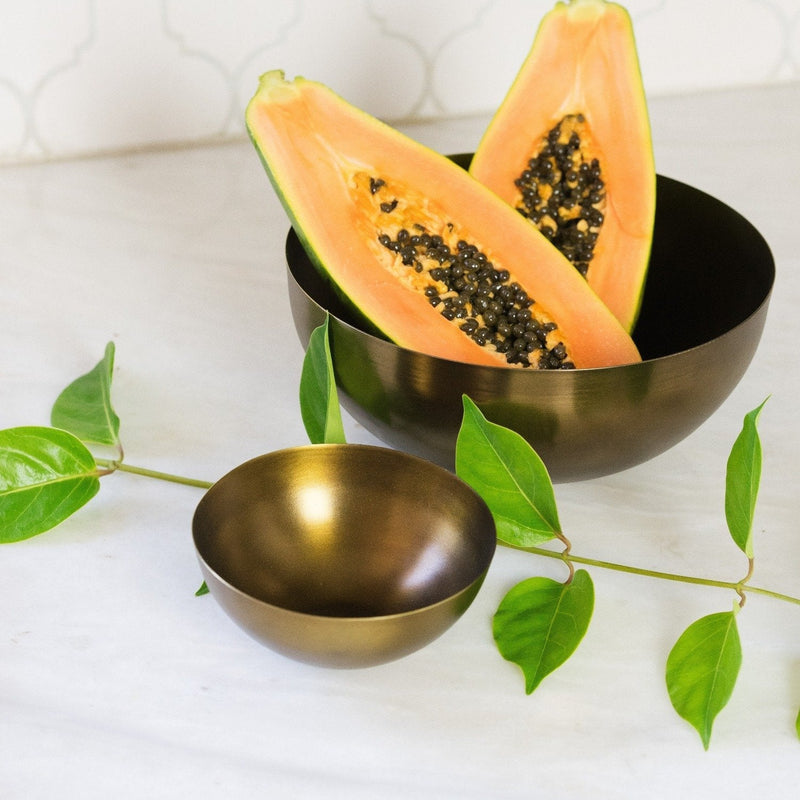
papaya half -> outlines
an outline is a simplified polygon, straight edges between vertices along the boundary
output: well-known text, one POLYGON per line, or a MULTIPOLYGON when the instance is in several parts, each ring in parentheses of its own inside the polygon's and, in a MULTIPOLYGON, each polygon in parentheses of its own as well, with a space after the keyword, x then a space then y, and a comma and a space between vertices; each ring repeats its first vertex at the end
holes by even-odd
POLYGON ((656 178, 648 112, 630 16, 622 6, 605 0, 571 0, 559 3, 543 17, 530 50, 506 96, 492 118, 476 150, 470 172, 540 229, 568 258, 628 331, 632 331, 638 316, 649 259, 656 202, 656 178))
POLYGON ((641 360, 632 339, 562 254, 517 213, 455 163, 351 105, 323 85, 299 77, 289 82, 281 71, 266 72, 246 111, 246 126, 275 189, 311 261, 370 326, 400 346, 447 359, 480 364, 545 368, 602 367, 641 360))

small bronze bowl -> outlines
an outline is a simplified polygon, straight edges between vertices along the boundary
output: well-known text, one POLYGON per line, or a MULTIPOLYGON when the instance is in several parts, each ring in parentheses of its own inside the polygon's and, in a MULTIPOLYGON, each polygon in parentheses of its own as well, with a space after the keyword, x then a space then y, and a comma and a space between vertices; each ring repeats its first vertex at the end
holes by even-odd
POLYGON ((234 621, 264 645, 295 659, 329 667, 365 667, 396 659, 419 649, 443 633, 465 612, 480 588, 495 552, 495 525, 487 506, 471 488, 443 468, 395 450, 356 445, 312 445, 277 451, 246 462, 217 481, 200 501, 193 519, 193 537, 205 581, 217 601, 234 621))
MULTIPOLYGON (((537 371, 457 363, 407 350, 364 332, 331 288, 315 271, 296 235, 290 230, 286 246, 290 302, 297 333, 305 347, 313 329, 330 311, 332 360, 344 407, 382 442, 453 469, 455 441, 462 417, 462 393, 469 395, 492 421, 517 431, 537 450, 555 482, 593 478, 635 466, 674 446, 704 422, 721 404, 740 380, 759 346, 776 271, 768 244, 748 221, 720 201, 688 185, 658 175, 656 220, 650 266, 639 321, 633 335, 644 361, 612 368, 565 371, 537 371)), ((469 155, 452 157, 466 167, 469 155)))

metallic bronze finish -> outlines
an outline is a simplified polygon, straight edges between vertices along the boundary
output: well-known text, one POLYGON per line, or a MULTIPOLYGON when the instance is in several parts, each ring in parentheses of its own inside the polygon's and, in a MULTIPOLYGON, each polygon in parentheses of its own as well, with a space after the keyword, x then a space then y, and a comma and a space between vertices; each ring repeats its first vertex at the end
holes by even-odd
MULTIPOLYGON (((287 239, 288 281, 291 306, 297 332, 305 346, 313 328, 323 321, 326 310, 331 313, 331 350, 343 405, 365 427, 387 444, 453 469, 455 440, 462 416, 462 394, 468 394, 491 420, 516 430, 528 440, 544 460, 555 482, 587 479, 633 467, 672 447, 702 424, 728 396, 744 374, 760 342, 775 275, 774 261, 766 241, 746 219, 718 200, 687 185, 659 176, 654 240, 642 311, 634 335, 644 362, 612 368, 565 371, 540 371, 470 365, 410 352, 366 332, 329 285, 316 272, 293 231, 287 239)), ((463 166, 470 157, 456 156, 463 166)))
POLYGON ((355 445, 313 445, 278 451, 247 461, 216 482, 199 503, 193 519, 193 535, 203 574, 211 593, 235 622, 262 643, 295 659, 331 667, 363 667, 395 659, 419 649, 449 628, 471 603, 483 581, 495 551, 495 525, 487 506, 472 489, 443 468, 392 449, 355 445))

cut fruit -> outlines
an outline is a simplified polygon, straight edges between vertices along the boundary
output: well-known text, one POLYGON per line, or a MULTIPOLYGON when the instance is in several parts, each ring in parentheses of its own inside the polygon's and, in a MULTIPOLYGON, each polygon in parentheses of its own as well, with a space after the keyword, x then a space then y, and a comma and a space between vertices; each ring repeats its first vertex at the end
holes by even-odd
POLYGON ((630 17, 622 6, 603 0, 575 0, 559 3, 543 18, 530 51, 510 89, 490 123, 476 151, 469 171, 542 231, 566 256, 629 332, 633 329, 639 312, 649 258, 656 202, 656 179, 648 113, 630 17))
POLYGON ((570 264, 536 229, 457 165, 351 105, 320 84, 300 78, 288 82, 281 71, 266 73, 246 112, 247 127, 275 189, 315 267, 328 277, 353 309, 377 331, 400 346, 455 361, 540 368, 603 367, 641 360, 632 339, 570 264))

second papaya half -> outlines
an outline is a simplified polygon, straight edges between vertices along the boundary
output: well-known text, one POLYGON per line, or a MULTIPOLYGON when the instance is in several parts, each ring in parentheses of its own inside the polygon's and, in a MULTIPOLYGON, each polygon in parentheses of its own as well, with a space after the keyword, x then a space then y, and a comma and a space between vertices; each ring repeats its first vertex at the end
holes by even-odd
POLYGON ((496 195, 447 158, 418 143, 348 103, 321 84, 299 78, 289 82, 279 70, 265 74, 246 112, 247 127, 272 183, 313 263, 334 285, 352 309, 375 330, 403 347, 451 360, 490 365, 558 369, 611 366, 641 360, 629 334, 566 259, 547 239, 496 195))
POLYGON ((573 264, 628 331, 632 331, 639 313, 651 246, 656 197, 656 179, 648 113, 630 17, 622 6, 603 0, 572 0, 558 3, 541 22, 529 54, 479 144, 470 169, 473 175, 538 227, 573 264))

